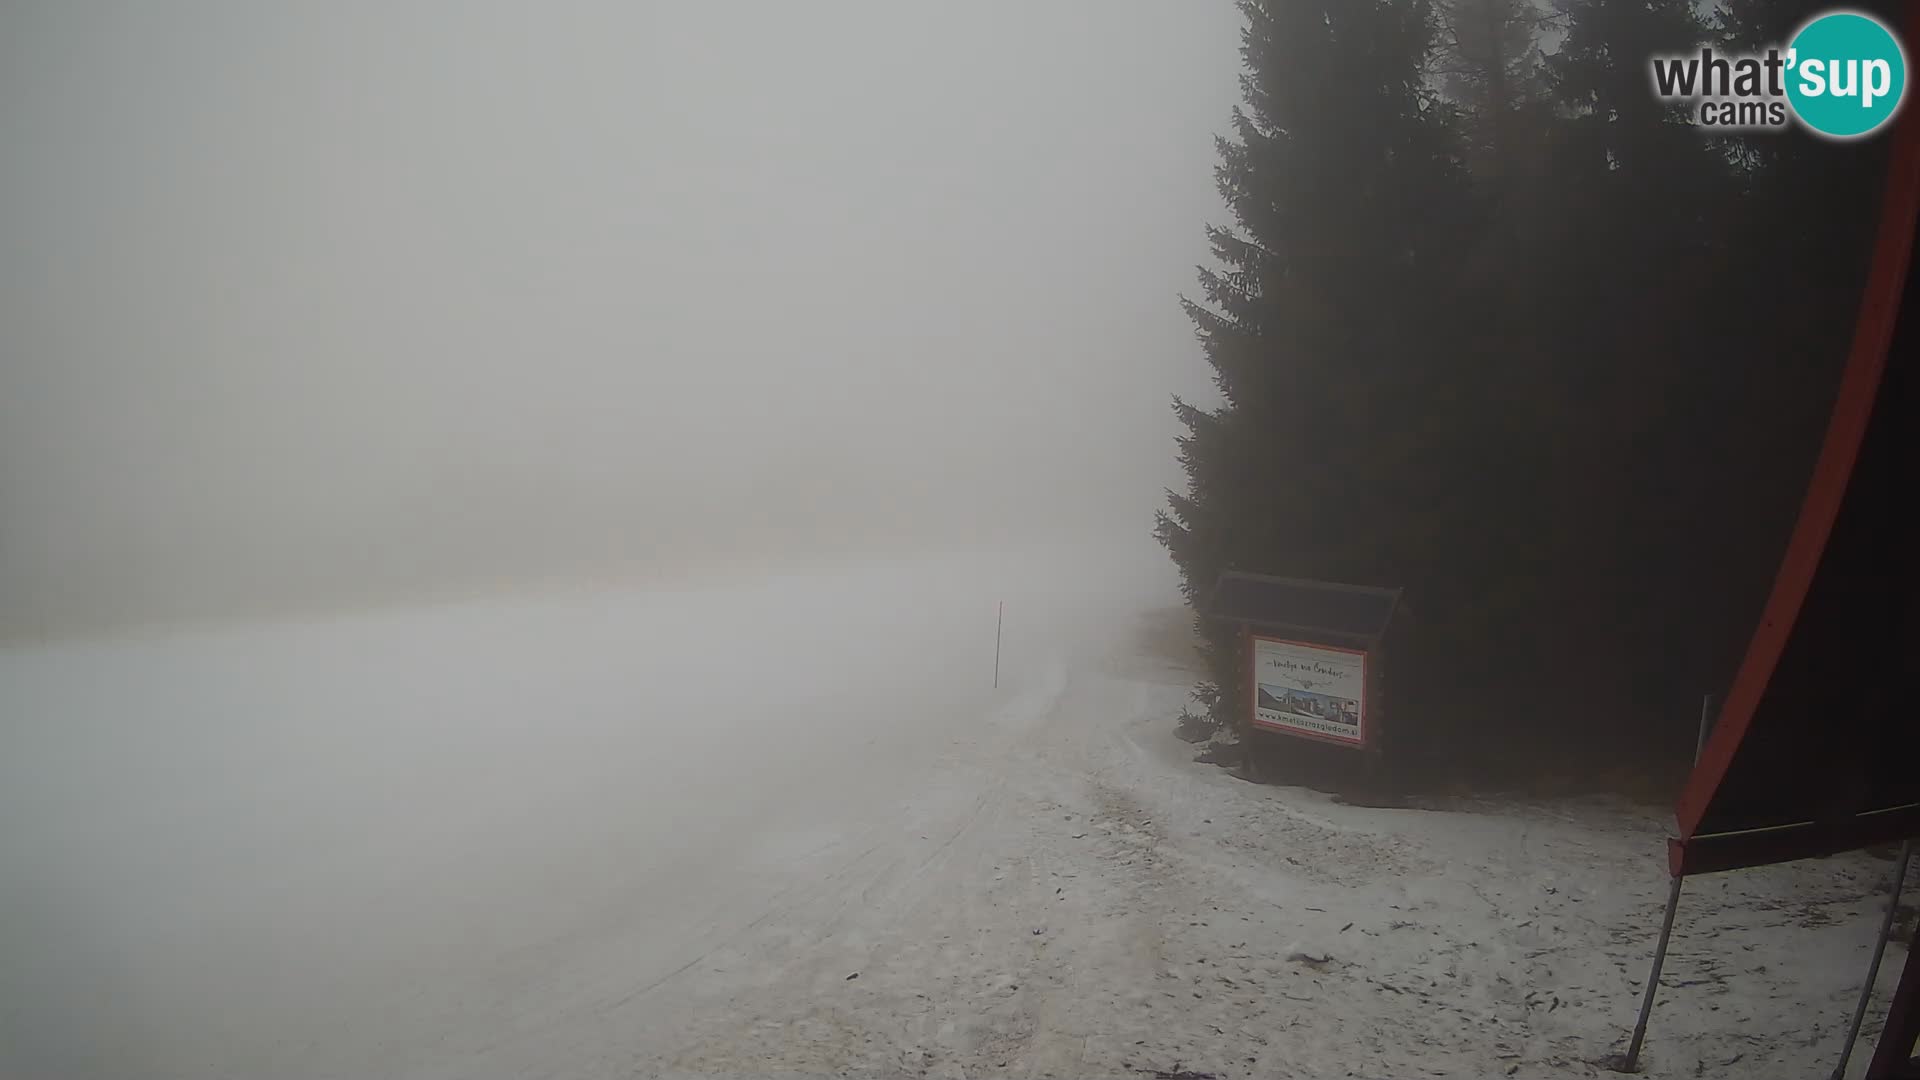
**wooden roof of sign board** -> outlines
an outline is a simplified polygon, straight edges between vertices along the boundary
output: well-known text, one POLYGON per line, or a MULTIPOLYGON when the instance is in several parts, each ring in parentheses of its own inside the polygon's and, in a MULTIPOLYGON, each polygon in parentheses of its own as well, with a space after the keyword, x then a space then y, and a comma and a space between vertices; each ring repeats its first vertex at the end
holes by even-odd
POLYGON ((1219 576, 1202 609, 1211 618, 1265 628, 1299 631, 1312 635, 1373 642, 1387 630, 1401 604, 1401 590, 1227 571, 1219 576))

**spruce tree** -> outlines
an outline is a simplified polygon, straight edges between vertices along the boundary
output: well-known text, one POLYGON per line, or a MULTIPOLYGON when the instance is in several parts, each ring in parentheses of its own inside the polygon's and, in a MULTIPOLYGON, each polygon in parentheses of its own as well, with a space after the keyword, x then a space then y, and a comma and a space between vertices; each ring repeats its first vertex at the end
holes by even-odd
POLYGON ((1531 0, 1436 0, 1438 32, 1434 68, 1442 90, 1462 111, 1463 154, 1468 165, 1482 181, 1492 178, 1520 179, 1518 158, 1528 142, 1528 119, 1537 120, 1537 107, 1546 97, 1545 60, 1538 43, 1539 33, 1551 18, 1531 0))
MULTIPOLYGON (((1187 489, 1171 495, 1157 527, 1195 604, 1224 568, 1406 587, 1420 619, 1417 640, 1396 659, 1394 734, 1482 759, 1531 735, 1567 746, 1578 732, 1606 732, 1639 761, 1653 750, 1689 753, 1698 693, 1721 690, 1747 638, 1803 487, 1848 340, 1884 169, 1885 139, 1833 145, 1796 132, 1726 135, 1702 128, 1651 92, 1648 59, 1710 43, 1741 50, 1785 42, 1808 10, 1788 0, 1728 0, 1710 26, 1690 0, 1558 0, 1540 16, 1519 0, 1247 0, 1243 94, 1215 174, 1234 224, 1207 231, 1214 258, 1188 306, 1221 393, 1217 408, 1176 401, 1187 489), (1556 19, 1552 53, 1531 46, 1529 24, 1556 19)), ((1202 622, 1212 683, 1202 689, 1217 719, 1243 720, 1241 655, 1228 630, 1202 622)), ((1872 0, 1868 8, 1897 15, 1896 0, 1872 0)))
MULTIPOLYGON (((1179 447, 1189 486, 1158 517, 1156 533, 1182 571, 1189 598, 1196 602, 1224 568, 1390 585, 1428 572, 1433 555, 1419 517, 1432 492, 1419 471, 1445 382, 1421 365, 1450 309, 1443 291, 1444 255, 1463 225, 1468 210, 1449 117, 1425 85, 1433 15, 1426 0, 1242 0, 1243 106, 1232 113, 1233 135, 1218 140, 1217 186, 1236 224, 1207 230, 1215 266, 1200 269, 1201 298, 1183 300, 1209 361, 1223 402, 1212 410, 1175 400, 1185 431, 1179 447)), ((1216 695, 1241 686, 1241 659, 1227 631, 1202 621, 1218 719, 1241 720, 1238 694, 1216 695)))

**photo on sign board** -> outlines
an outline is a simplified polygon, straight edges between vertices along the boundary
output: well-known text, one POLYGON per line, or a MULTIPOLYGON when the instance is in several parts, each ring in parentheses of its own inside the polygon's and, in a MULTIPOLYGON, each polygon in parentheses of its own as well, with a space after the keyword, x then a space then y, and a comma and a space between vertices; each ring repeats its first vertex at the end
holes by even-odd
POLYGON ((1260 708, 1292 714, 1303 718, 1324 719, 1352 726, 1359 724, 1359 702, 1352 699, 1317 693, 1305 690, 1259 683, 1260 708))

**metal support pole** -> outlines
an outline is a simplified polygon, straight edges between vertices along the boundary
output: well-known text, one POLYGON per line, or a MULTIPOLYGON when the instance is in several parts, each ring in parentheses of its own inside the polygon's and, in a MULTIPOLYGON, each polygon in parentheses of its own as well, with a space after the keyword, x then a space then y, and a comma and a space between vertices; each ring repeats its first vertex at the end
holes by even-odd
POLYGON ((1902 845, 1898 863, 1894 870, 1889 897, 1879 934, 1875 944, 1865 982, 1850 1025, 1840 1060, 1832 1074, 1832 1080, 1842 1080, 1866 1013, 1877 979, 1878 973, 1896 914, 1914 841, 1908 838, 1902 845))
POLYGON ((1637 1061, 1644 1038, 1666 954, 1684 879, 1680 876, 1674 876, 1653 961, 1633 1035, 1626 1053, 1615 1065, 1615 1071, 1629 1073, 1637 1071, 1637 1061))
POLYGON ((1865 1073, 1868 1080, 1888 1080, 1910 1070, 1916 1040, 1920 1038, 1920 1008, 1920 966, 1914 963, 1914 957, 1910 951, 1902 966, 1902 972, 1888 1006, 1884 1022, 1865 1073))
MULTIPOLYGON (((1671 931, 1676 915, 1684 878, 1676 875, 1672 879, 1659 937, 1639 1012, 1628 1049, 1611 1063, 1613 1070, 1624 1073, 1637 1072, 1638 1059, 1644 1040, 1670 940, 1671 931)), ((1694 759, 1697 764, 1712 727, 1712 694, 1703 695, 1694 759)))
POLYGON ((1712 713, 1711 709, 1713 698, 1711 694, 1703 695, 1698 735, 1696 746, 1695 760, 1697 764, 1710 733, 1712 726, 1712 713))

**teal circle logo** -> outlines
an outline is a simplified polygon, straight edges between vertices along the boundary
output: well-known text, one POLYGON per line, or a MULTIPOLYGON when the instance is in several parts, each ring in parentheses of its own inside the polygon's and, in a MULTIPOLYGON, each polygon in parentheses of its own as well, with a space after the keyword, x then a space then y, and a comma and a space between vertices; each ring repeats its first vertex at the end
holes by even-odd
POLYGON ((1850 139, 1866 135, 1881 127, 1896 114, 1904 97, 1906 60, 1901 44, 1887 28, 1870 15, 1838 10, 1809 21, 1789 43, 1787 93, 1790 105, 1803 124, 1816 133, 1833 139, 1850 139))

